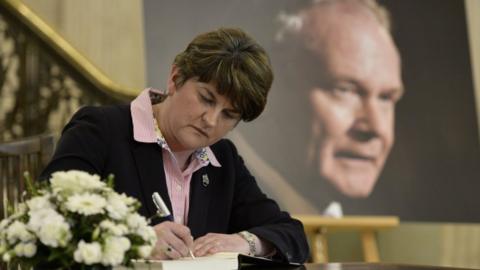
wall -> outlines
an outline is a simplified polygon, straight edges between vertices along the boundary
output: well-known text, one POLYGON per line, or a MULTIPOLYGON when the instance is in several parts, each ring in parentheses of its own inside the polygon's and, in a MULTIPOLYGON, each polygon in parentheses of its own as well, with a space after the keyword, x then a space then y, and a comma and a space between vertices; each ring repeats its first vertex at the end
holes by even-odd
POLYGON ((474 79, 474 84, 476 91, 475 90, 476 95, 477 113, 479 115, 478 119, 480 123, 480 1, 472 0, 465 0, 467 24, 468 28, 470 45, 470 51, 472 66, 472 72, 474 79))
POLYGON ((43 19, 114 81, 129 88, 137 88, 141 90, 145 85, 145 57, 144 52, 143 11, 142 1, 118 0, 104 0, 100 1, 90 0, 75 1, 71 0, 24 0, 23 2, 32 9, 43 19))

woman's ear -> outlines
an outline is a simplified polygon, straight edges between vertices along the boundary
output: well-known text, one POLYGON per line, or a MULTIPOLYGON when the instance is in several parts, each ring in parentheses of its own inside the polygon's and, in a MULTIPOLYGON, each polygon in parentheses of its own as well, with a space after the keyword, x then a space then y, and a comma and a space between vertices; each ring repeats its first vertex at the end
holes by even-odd
POLYGON ((178 67, 174 64, 173 64, 170 72, 167 84, 167 94, 169 95, 173 95, 173 93, 177 90, 176 88, 176 84, 175 82, 179 74, 178 73, 179 71, 178 67))

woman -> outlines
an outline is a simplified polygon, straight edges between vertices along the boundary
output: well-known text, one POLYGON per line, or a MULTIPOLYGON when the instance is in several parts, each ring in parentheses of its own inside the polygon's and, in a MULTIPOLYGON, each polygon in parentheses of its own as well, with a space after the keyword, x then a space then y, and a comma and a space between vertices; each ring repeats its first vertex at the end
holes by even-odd
POLYGON ((308 247, 301 223, 280 210, 277 204, 262 193, 231 142, 222 138, 242 120, 250 121, 258 117, 264 108, 273 77, 269 59, 263 48, 241 30, 223 28, 198 36, 175 58, 165 91, 146 89, 128 106, 85 107, 78 111, 64 129, 54 157, 43 173, 45 177, 58 170, 78 169, 98 174, 104 177, 111 173, 115 175, 115 189, 137 198, 143 204, 139 212, 147 218, 157 212, 151 198, 154 191, 159 193, 173 213, 174 222, 164 221, 155 225, 158 241, 151 257, 158 259, 174 259, 188 255, 190 250, 198 257, 222 251, 240 252, 258 256, 268 256, 287 261, 304 262, 308 255, 308 247))

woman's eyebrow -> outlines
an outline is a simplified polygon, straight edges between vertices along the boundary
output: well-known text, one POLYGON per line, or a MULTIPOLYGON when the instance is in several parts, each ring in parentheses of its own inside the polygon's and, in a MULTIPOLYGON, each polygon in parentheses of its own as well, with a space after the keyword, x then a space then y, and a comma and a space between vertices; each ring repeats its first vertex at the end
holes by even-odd
POLYGON ((236 114, 240 115, 241 114, 240 111, 236 110, 238 109, 233 108, 229 109, 228 108, 224 110, 232 114, 236 114))
POLYGON ((200 88, 204 89, 206 91, 210 98, 212 98, 216 99, 216 97, 213 93, 213 91, 206 86, 204 85, 200 85, 200 88))

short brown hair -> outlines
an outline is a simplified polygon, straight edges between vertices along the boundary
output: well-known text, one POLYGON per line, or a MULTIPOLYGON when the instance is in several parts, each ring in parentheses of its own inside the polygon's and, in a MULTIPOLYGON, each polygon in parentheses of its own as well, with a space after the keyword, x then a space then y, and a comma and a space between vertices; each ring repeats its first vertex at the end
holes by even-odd
POLYGON ((241 29, 231 28, 221 28, 217 30, 201 34, 194 38, 183 52, 175 56, 174 63, 180 71, 175 79, 175 84, 181 87, 189 78, 198 78, 199 82, 214 83, 221 95, 225 95, 232 103, 233 107, 240 112, 242 121, 250 121, 258 117, 265 108, 268 93, 273 81, 273 74, 269 57, 264 49, 252 38, 241 29))

